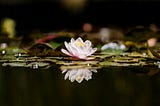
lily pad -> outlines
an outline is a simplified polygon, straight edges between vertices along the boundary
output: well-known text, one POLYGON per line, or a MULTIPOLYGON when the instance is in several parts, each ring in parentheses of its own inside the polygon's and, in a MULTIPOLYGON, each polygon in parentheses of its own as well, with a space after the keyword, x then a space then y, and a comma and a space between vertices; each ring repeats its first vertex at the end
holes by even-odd
POLYGON ((53 49, 51 45, 47 43, 38 43, 33 45, 27 50, 26 50, 30 57, 31 56, 45 57, 50 56, 60 56, 61 54, 61 52, 54 49, 53 49))
POLYGON ((28 64, 29 63, 19 62, 9 62, 7 63, 8 62, 4 63, 3 62, 2 66, 6 66, 17 67, 29 67, 34 69, 47 67, 51 65, 49 63, 39 62, 32 62, 28 64))

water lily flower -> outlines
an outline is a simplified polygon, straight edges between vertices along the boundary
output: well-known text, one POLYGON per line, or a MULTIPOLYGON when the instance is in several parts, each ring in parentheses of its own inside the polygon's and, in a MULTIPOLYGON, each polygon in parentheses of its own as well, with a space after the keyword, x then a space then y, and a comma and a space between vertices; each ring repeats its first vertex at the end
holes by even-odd
POLYGON ((64 78, 66 81, 67 77, 71 82, 78 81, 76 82, 80 83, 85 79, 87 81, 91 79, 92 79, 92 72, 95 72, 96 74, 97 70, 96 69, 82 68, 74 68, 76 69, 72 68, 74 69, 65 69, 61 72, 63 73, 61 74, 66 73, 64 78))
POLYGON ((87 39, 84 43, 83 41, 79 36, 79 38, 75 40, 72 38, 70 42, 68 43, 65 41, 64 43, 67 50, 63 49, 61 49, 62 52, 72 57, 76 57, 75 58, 88 60, 92 58, 87 57, 90 56, 98 49, 96 48, 92 48, 91 46, 91 42, 88 40, 87 39))

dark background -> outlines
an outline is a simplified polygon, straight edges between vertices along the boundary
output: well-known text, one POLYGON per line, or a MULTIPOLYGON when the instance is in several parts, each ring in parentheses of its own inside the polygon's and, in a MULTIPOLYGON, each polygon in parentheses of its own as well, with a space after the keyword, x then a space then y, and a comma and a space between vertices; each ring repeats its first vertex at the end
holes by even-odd
MULTIPOLYGON (((37 69, 14 67, 2 67, 0 64, 0 105, 3 106, 71 106, 159 106, 160 102, 159 97, 160 99, 160 79, 159 68, 155 67, 147 67, 143 66, 137 67, 107 67, 97 70, 97 73, 93 73, 92 80, 84 81, 80 84, 76 82, 71 83, 68 79, 64 81, 64 76, 58 66, 53 66, 47 69, 37 69)), ((38 29, 44 32, 57 30, 57 29, 61 30, 69 28, 73 29, 77 29, 81 28, 82 24, 86 22, 89 22, 96 26, 106 26, 111 24, 123 27, 128 27, 136 25, 148 25, 151 23, 155 23, 160 26, 160 2, 156 1, 116 1, 107 0, 109 1, 97 0, 93 1, 89 0, 83 10, 76 12, 72 12, 63 7, 58 1, 44 0, 38 0, 34 1, 28 0, 12 0, 12 2, 8 0, 0 0, 0 20, 6 17, 13 18, 17 23, 17 30, 21 33, 31 32, 33 30, 38 29)))
POLYGON ((88 22, 92 23, 95 26, 99 26, 116 25, 122 27, 126 27, 138 25, 148 25, 152 23, 156 23, 158 25, 160 24, 159 19, 160 21, 160 1, 152 0, 122 0, 118 1, 114 0, 88 0, 82 11, 72 12, 67 9, 61 4, 60 0, 33 0, 35 1, 27 0, 11 0, 10 2, 7 0, 1 0, 0 3, 0 19, 7 17, 13 18, 17 23, 17 30, 21 32, 30 31, 36 29, 38 29, 44 32, 57 30, 58 29, 62 30, 65 29, 69 28, 74 29, 79 29, 84 24, 82 23, 88 22))

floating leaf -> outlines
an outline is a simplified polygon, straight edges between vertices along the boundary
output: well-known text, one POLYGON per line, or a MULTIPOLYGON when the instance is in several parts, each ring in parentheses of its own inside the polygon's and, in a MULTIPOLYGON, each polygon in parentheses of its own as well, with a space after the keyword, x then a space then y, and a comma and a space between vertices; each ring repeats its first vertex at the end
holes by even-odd
POLYGON ((27 51, 27 53, 31 56, 38 56, 42 57, 47 56, 60 56, 61 54, 61 52, 59 51, 54 50, 50 44, 46 43, 39 43, 32 45, 27 51))
POLYGON ((24 62, 5 62, 7 63, 3 63, 2 66, 6 67, 4 66, 18 67, 29 67, 34 69, 39 68, 44 68, 50 66, 50 64, 49 63, 39 62, 32 62, 28 64, 24 62))
POLYGON ((160 59, 160 55, 151 48, 149 47, 147 48, 147 52, 149 56, 149 57, 154 58, 160 59))

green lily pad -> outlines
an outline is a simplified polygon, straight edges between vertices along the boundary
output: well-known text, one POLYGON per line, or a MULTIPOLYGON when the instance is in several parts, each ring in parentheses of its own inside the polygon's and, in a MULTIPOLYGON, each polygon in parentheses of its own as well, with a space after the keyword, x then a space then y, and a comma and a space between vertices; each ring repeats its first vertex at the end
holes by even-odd
POLYGON ((28 64, 29 63, 19 62, 9 62, 7 63, 8 62, 2 64, 2 66, 6 67, 4 66, 18 67, 29 67, 34 69, 39 68, 43 68, 51 65, 49 63, 39 62, 32 62, 28 64))

